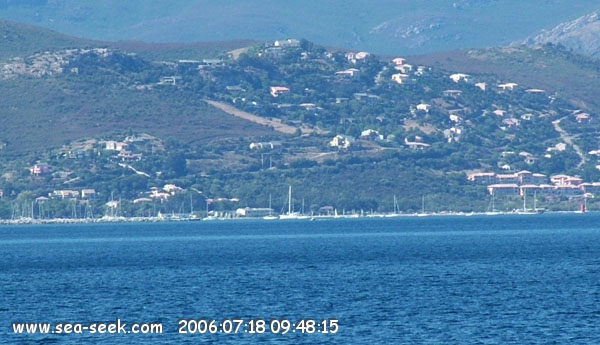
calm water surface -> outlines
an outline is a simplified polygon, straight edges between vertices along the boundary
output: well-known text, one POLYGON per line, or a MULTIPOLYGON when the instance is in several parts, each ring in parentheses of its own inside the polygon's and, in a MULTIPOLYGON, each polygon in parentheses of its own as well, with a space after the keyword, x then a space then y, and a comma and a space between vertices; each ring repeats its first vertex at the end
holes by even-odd
POLYGON ((179 223, 0 226, 0 343, 138 344, 143 343, 199 344, 579 344, 600 344, 600 215, 587 214, 523 216, 421 217, 308 221, 222 221, 179 223), (339 319, 337 334, 270 333, 258 334, 177 334, 178 318, 235 318, 339 319), (162 322, 163 334, 13 334, 11 322, 70 322, 113 321, 118 317, 124 322, 162 322))

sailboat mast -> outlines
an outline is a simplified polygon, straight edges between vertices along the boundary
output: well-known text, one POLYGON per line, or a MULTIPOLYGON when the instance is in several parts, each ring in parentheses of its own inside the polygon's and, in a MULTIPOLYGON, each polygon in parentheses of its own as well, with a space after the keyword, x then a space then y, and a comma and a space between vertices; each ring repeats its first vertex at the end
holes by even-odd
POLYGON ((273 215, 272 214, 272 201, 271 194, 269 194, 269 216, 273 215))
POLYGON ((291 206, 292 198, 291 200, 292 191, 292 187, 290 184, 289 188, 288 199, 288 214, 291 214, 291 206))

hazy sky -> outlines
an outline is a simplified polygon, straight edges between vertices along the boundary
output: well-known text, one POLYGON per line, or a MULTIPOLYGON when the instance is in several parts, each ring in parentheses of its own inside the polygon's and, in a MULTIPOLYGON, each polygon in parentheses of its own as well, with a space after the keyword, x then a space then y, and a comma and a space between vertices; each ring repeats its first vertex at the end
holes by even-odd
POLYGON ((125 1, 119 0, 0 0, 0 17, 48 27, 71 35, 104 40, 116 40, 133 39, 158 42, 181 41, 209 41, 239 39, 273 40, 290 37, 305 38, 320 44, 392 54, 410 54, 469 47, 506 45, 529 36, 543 29, 549 29, 563 22, 572 20, 599 8, 600 4, 586 0, 553 1, 541 0, 470 0, 455 1, 439 0, 386 0, 374 1, 354 0, 338 1, 306 0, 298 1, 252 0, 209 1, 205 0, 164 0, 160 1, 132 0, 125 1))

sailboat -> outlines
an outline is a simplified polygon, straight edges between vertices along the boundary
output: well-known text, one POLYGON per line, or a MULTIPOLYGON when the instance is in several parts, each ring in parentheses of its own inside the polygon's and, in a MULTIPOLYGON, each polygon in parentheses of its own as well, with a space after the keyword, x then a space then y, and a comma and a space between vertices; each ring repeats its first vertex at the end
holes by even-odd
POLYGON ((263 217, 263 219, 268 220, 273 220, 278 219, 278 217, 273 215, 272 214, 271 197, 271 193, 269 196, 269 214, 263 217))
POLYGON ((290 184, 289 188, 288 197, 288 212, 280 215, 278 219, 298 219, 300 215, 298 212, 292 212, 292 187, 290 184))
POLYGON ((395 194, 393 197, 393 213, 389 214, 386 214, 385 217, 396 217, 400 216, 398 204, 397 199, 395 194))
POLYGON ((302 211, 299 215, 298 213, 298 219, 308 219, 313 218, 310 216, 305 214, 304 207, 304 197, 302 200, 302 211))
POLYGON ((491 202, 490 207, 489 207, 487 212, 484 213, 487 215, 497 215, 501 213, 495 210, 495 202, 494 193, 492 193, 491 196, 491 202))
POLYGON ((429 214, 425 212, 425 197, 426 196, 422 195, 422 203, 421 212, 416 215, 419 216, 428 216, 429 214))
POLYGON ((518 211, 515 213, 520 214, 525 214, 527 215, 532 214, 536 214, 538 213, 536 209, 536 196, 534 191, 534 209, 527 209, 526 204, 526 190, 523 190, 523 209, 522 211, 518 211))

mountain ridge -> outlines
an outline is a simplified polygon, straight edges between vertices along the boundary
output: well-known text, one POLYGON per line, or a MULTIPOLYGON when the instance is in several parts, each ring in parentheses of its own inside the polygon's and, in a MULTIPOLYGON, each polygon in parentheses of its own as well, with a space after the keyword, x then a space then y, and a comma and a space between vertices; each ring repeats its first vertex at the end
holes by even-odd
POLYGON ((157 2, 107 0, 82 4, 76 0, 50 1, 29 1, 24 5, 14 1, 4 0, 4 7, 0 2, 0 17, 40 25, 77 36, 83 36, 105 41, 136 40, 151 42, 180 42, 232 40, 237 39, 274 40, 288 38, 303 38, 324 45, 371 51, 380 54, 397 54, 408 55, 461 48, 470 48, 505 45, 529 36, 533 33, 597 10, 598 6, 582 0, 549 2, 540 0, 522 1, 502 1, 466 0, 450 2, 444 1, 398 1, 386 0, 375 3, 358 0, 346 0, 343 4, 311 0, 298 3, 252 0, 241 2, 211 2, 203 0, 178 0, 167 5, 157 2))
POLYGON ((598 58, 600 55, 600 41, 598 38, 600 34, 600 9, 571 21, 562 23, 553 28, 548 30, 544 30, 537 34, 529 37, 522 42, 526 44, 541 44, 548 43, 559 44, 567 48, 582 54, 598 58))

